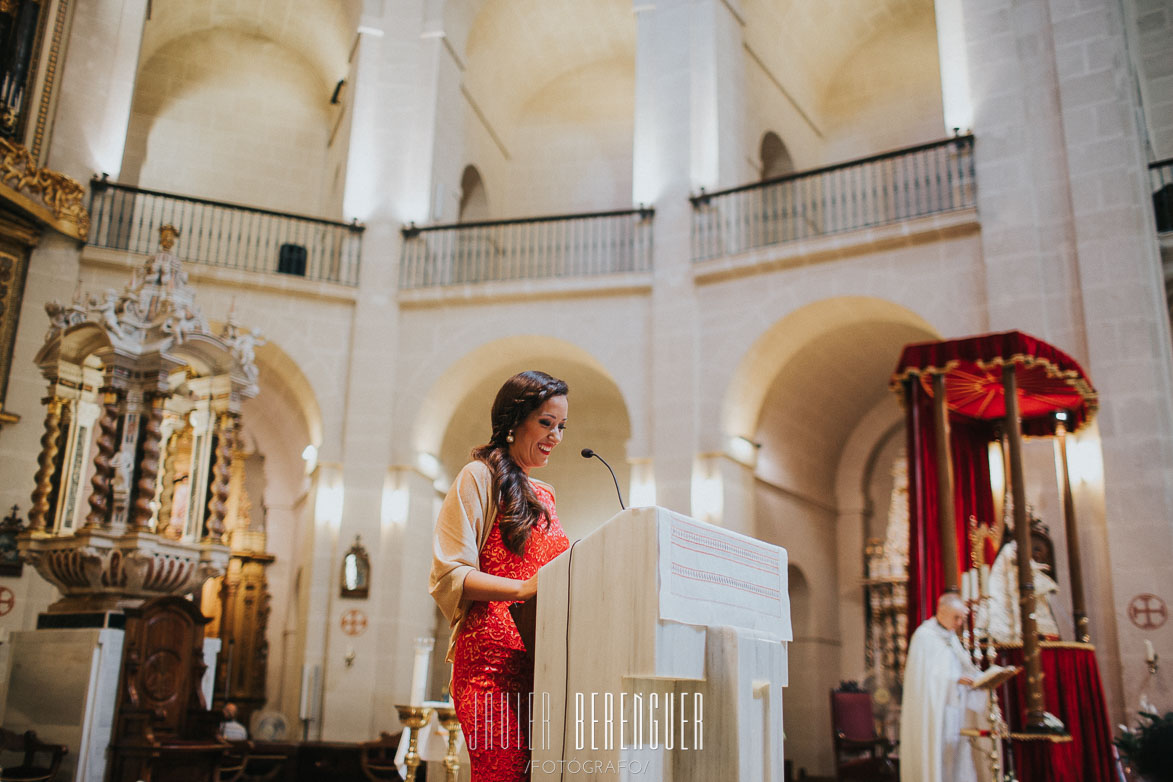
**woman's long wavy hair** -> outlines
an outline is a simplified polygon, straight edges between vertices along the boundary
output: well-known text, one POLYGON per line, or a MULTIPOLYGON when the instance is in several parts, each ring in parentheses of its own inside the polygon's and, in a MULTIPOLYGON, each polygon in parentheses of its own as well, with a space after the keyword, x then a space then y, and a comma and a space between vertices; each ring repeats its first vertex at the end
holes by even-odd
POLYGON ((496 504, 498 524, 505 547, 519 556, 523 555, 531 531, 540 524, 549 525, 549 515, 537 497, 525 473, 511 457, 507 437, 550 398, 568 395, 568 386, 564 381, 539 371, 524 371, 509 378, 498 391, 491 410, 492 433, 489 443, 474 449, 471 457, 486 463, 492 472, 493 498, 496 504))

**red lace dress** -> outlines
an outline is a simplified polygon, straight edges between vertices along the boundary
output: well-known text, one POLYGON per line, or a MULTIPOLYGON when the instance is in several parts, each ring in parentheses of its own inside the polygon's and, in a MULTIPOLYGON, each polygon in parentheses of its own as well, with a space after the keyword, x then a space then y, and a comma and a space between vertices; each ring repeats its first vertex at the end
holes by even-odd
MULTIPOLYGON (((454 650, 452 695, 470 755, 472 782, 519 782, 529 779, 529 700, 533 685, 533 668, 508 609, 509 602, 473 602, 454 650)), ((548 510, 550 521, 549 529, 535 528, 531 533, 523 556, 517 556, 505 547, 496 521, 480 551, 479 564, 481 572, 516 579, 529 579, 543 565, 567 549, 569 542, 557 518, 552 493, 543 486, 532 484, 537 497, 548 510)))

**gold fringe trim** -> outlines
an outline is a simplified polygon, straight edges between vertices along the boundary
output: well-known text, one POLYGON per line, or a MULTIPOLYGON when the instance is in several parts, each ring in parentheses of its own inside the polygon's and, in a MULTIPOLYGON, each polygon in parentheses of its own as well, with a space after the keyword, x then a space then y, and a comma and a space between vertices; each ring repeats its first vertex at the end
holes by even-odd
MULTIPOLYGON (((1064 370, 1045 358, 1017 352, 1008 358, 1000 357, 986 361, 976 361, 974 365, 983 370, 999 369, 1007 364, 1021 364, 1028 367, 1038 364, 1044 367, 1048 377, 1065 381, 1082 397, 1087 408, 1087 413, 1084 420, 1077 429, 1068 429, 1068 433, 1075 433, 1091 422, 1098 410, 1098 394, 1084 376, 1075 370, 1064 370)), ((913 379, 920 382, 921 376, 942 373, 947 374, 962 363, 962 359, 954 359, 946 362, 943 367, 933 366, 929 367, 907 368, 902 372, 893 374, 888 387, 899 395, 901 406, 905 406, 905 396, 903 392, 903 381, 913 379)))
MULTIPOLYGON (((1039 649, 1069 649, 1095 651, 1095 646, 1089 643, 1070 641, 1039 641, 1039 649)), ((1022 642, 1013 642, 1011 643, 995 643, 994 647, 999 650, 1021 649, 1023 646, 1022 642)))
POLYGON ((1038 742, 1043 741, 1057 744, 1060 743, 1069 743, 1073 741, 1072 735, 1066 734, 1059 734, 1061 735, 1012 732, 1009 734, 1010 740, 1022 742, 1038 742))

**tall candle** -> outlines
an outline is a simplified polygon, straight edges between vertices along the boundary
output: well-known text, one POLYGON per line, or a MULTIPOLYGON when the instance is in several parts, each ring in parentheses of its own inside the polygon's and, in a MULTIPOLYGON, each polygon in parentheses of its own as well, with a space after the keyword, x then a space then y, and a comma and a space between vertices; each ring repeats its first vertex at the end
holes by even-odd
POLYGON ((1155 649, 1151 641, 1146 639, 1145 642, 1146 655, 1145 659, 1147 663, 1151 663, 1155 661, 1156 657, 1155 649))
POLYGON ((415 640, 415 655, 409 704, 415 706, 422 705, 424 700, 426 686, 431 653, 434 645, 434 639, 429 637, 420 637, 415 640))
POLYGON ((991 572, 991 567, 987 564, 983 564, 981 567, 981 592, 980 597, 987 597, 990 593, 990 586, 989 584, 991 572))
POLYGON ((964 603, 968 603, 970 600, 970 572, 968 571, 961 574, 961 597, 964 603))

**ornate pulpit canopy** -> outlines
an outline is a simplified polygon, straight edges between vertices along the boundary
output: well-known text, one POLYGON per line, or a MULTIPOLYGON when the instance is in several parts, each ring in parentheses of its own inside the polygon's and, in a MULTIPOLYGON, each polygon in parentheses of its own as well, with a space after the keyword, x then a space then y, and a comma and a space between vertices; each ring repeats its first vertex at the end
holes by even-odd
POLYGON ((47 303, 51 325, 36 360, 49 384, 45 428, 27 532, 22 535, 21 552, 64 596, 50 611, 100 610, 136 604, 153 597, 191 592, 210 576, 221 574, 229 556, 223 538, 232 457, 242 401, 258 392, 254 349, 261 342, 257 333, 242 331, 232 315, 220 333, 213 331, 198 305, 181 262, 171 251, 178 232, 164 225, 159 250, 134 272, 124 290, 85 295, 79 290, 70 304, 47 303))

